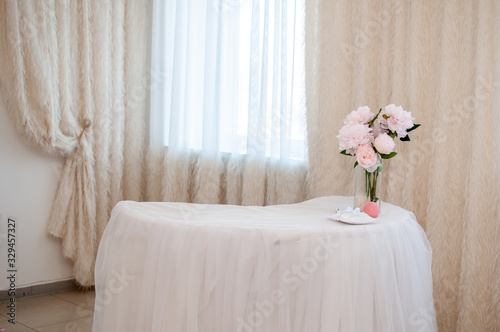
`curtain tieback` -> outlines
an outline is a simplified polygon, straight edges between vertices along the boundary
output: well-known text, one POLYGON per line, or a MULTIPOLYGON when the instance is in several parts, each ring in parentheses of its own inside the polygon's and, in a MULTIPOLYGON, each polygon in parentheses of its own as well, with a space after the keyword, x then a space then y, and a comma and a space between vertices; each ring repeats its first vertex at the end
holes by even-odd
POLYGON ((84 118, 83 125, 83 129, 80 134, 78 138, 78 141, 81 141, 81 139, 87 128, 91 126, 92 122, 87 117, 85 120, 84 118))

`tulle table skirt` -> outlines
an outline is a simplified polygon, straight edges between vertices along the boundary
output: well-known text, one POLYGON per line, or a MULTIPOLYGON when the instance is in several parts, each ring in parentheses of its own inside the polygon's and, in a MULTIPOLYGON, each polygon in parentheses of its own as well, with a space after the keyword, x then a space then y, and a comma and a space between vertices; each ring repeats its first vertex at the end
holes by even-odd
POLYGON ((116 205, 99 247, 95 270, 96 280, 96 297, 93 331, 160 331, 183 332, 281 331, 314 332, 318 331, 371 332, 428 332, 437 331, 433 301, 431 267, 432 252, 424 232, 411 212, 384 202, 378 223, 366 225, 346 225, 328 218, 338 208, 343 209, 352 204, 352 197, 334 197, 318 198, 296 204, 261 207, 175 203, 141 203, 126 201, 116 205))

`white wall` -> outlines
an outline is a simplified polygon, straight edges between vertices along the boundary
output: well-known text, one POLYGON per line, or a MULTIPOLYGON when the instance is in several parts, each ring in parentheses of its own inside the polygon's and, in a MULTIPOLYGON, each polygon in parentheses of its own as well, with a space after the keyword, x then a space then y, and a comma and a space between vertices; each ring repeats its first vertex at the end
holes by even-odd
POLYGON ((46 224, 52 202, 56 192, 60 172, 64 159, 55 157, 45 156, 27 143, 26 139, 18 134, 6 109, 3 97, 0 93, 0 211, 2 215, 0 221, 0 290, 8 289, 8 281, 5 276, 7 268, 7 244, 6 240, 7 216, 13 216, 17 218, 16 250, 17 276, 16 283, 18 288, 32 285, 58 281, 72 278, 72 263, 62 256, 61 244, 59 240, 51 238, 46 231, 46 224))

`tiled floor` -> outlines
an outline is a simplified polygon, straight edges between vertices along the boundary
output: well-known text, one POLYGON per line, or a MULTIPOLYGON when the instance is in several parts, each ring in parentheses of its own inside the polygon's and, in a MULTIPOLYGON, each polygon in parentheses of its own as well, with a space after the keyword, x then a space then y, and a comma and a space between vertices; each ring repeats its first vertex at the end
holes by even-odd
POLYGON ((13 332, 31 332, 35 331, 44 332, 91 332, 92 326, 95 294, 94 290, 85 292, 74 290, 18 300, 16 302, 16 324, 14 325, 8 322, 6 315, 6 307, 7 303, 2 303, 0 313, 0 331, 13 332))

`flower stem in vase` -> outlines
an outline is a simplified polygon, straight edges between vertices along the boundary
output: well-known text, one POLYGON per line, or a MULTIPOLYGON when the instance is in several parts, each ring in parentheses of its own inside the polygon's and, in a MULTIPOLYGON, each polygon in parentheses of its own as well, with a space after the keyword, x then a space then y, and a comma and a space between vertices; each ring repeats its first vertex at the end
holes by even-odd
POLYGON ((371 201, 377 203, 379 206, 380 209, 380 201, 377 195, 378 186, 378 182, 379 178, 382 168, 381 164, 374 172, 374 181, 372 187, 372 194, 371 201))
POLYGON ((360 208, 362 211, 366 203, 370 202, 374 202, 380 206, 380 201, 377 195, 377 191, 379 186, 379 178, 381 170, 381 166, 371 173, 366 170, 358 165, 355 170, 356 172, 356 182, 355 197, 354 208, 360 208))
POLYGON ((366 177, 365 181, 366 191, 366 197, 369 197, 371 189, 370 186, 370 174, 369 172, 365 170, 366 177))

